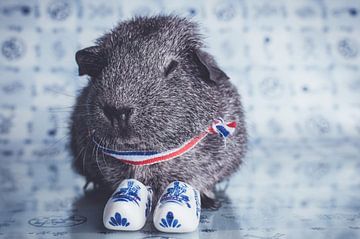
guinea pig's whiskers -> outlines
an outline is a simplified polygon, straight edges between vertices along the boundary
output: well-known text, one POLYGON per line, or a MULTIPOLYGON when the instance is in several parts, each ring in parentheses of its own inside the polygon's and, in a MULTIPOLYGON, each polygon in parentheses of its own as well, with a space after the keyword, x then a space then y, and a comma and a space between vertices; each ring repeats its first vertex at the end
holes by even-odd
POLYGON ((72 110, 58 109, 54 110, 56 109, 49 109, 48 112, 51 113, 70 113, 74 111, 72 110))
MULTIPOLYGON (((53 128, 57 129, 66 129, 70 130, 70 127, 67 122, 64 122, 68 124, 64 125, 58 125, 53 128)), ((69 131, 68 133, 70 133, 69 131)))
POLYGON ((73 118, 77 118, 85 116, 95 116, 99 114, 96 113, 85 113, 81 114, 77 114, 74 116, 73 117, 73 118))
POLYGON ((76 95, 72 95, 68 93, 60 92, 52 89, 48 89, 48 91, 56 94, 70 97, 74 98, 78 97, 76 95))
POLYGON ((85 147, 85 148, 82 161, 83 167, 83 171, 84 175, 86 173, 85 170, 86 157, 87 151, 89 147, 89 145, 90 145, 92 141, 90 140, 89 140, 85 147))
MULTIPOLYGON (((94 156, 94 153, 96 149, 96 144, 91 145, 94 146, 92 148, 91 158, 94 158, 93 156, 94 156)), ((95 160, 97 164, 97 158, 95 157, 95 160)), ((95 155, 96 156, 96 155, 95 155)))
MULTIPOLYGON (((102 153, 102 158, 105 164, 106 168, 108 168, 108 165, 106 159, 104 155, 104 153, 102 153)), ((105 144, 104 147, 106 148, 108 145, 106 142, 105 138, 103 138, 105 144)))
POLYGON ((48 145, 44 151, 44 154, 41 155, 40 158, 44 157, 48 157, 55 148, 56 150, 56 146, 62 141, 69 136, 67 135, 65 135, 61 137, 57 139, 56 138, 54 143, 53 141, 49 146, 48 145))
MULTIPOLYGON (((98 156, 99 145, 98 144, 94 144, 95 146, 93 150, 93 154, 95 153, 95 160, 99 169, 99 170, 103 177, 104 177, 104 175, 102 171, 101 166, 99 163, 98 156), (94 150, 95 148, 95 151, 94 150)), ((100 140, 100 145, 102 142, 102 140, 100 140)))
POLYGON ((65 135, 63 136, 55 141, 55 142, 50 145, 50 149, 51 147, 55 147, 55 146, 69 136, 67 135, 65 135))
MULTIPOLYGON (((103 166, 104 169, 105 167, 105 170, 108 166, 106 159, 102 150, 100 152, 102 156, 103 166)), ((102 144, 105 148, 107 146, 106 141, 106 139, 105 138, 101 138, 101 146, 102 144)), ((100 147, 98 144, 98 149, 100 149, 100 147)))
MULTIPOLYGON (((76 156, 75 154, 74 162, 76 162, 85 150, 87 147, 89 143, 89 142, 85 145, 84 144, 85 139, 82 139, 78 142, 82 145, 84 145, 84 146, 82 146, 77 154, 76 156)), ((82 166, 83 174, 85 174, 85 161, 84 163, 85 156, 82 161, 82 166)))
POLYGON ((87 112, 88 108, 91 107, 100 106, 97 104, 81 104, 77 105, 68 106, 58 107, 52 107, 48 109, 49 112, 54 113, 54 112, 57 113, 57 112, 61 113, 66 112, 72 112, 76 109, 80 112, 87 112))

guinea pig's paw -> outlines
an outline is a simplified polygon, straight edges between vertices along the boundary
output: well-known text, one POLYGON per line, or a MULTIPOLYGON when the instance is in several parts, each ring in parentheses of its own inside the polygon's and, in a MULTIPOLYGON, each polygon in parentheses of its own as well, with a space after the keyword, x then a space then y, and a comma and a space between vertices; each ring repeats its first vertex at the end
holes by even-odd
POLYGON ((200 195, 199 191, 195 189, 188 184, 179 181, 175 181, 168 186, 160 198, 155 209, 153 217, 154 226, 155 226, 157 230, 164 232, 180 233, 189 232, 196 230, 199 224, 201 208, 200 195))
POLYGON ((104 209, 103 216, 103 223, 106 228, 111 230, 132 231, 140 230, 145 224, 147 217, 150 213, 152 201, 152 192, 151 188, 147 187, 140 182, 135 179, 127 179, 121 182, 121 183, 108 201, 104 209))

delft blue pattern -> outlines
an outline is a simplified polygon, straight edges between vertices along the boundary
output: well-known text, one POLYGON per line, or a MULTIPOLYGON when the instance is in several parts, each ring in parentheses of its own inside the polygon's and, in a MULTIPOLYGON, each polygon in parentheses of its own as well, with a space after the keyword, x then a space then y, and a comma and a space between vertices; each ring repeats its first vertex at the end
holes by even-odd
POLYGON ((160 223, 160 227, 161 226, 165 228, 171 227, 173 228, 177 228, 181 227, 181 225, 177 219, 174 219, 174 215, 173 212, 169 211, 166 216, 166 218, 162 218, 160 223))
POLYGON ((173 184, 174 186, 167 189, 167 191, 165 194, 164 193, 160 199, 160 203, 170 202, 174 202, 180 204, 186 204, 188 208, 191 208, 189 197, 185 194, 187 191, 187 185, 184 184, 179 182, 180 181, 175 181, 173 184))
POLYGON ((141 199, 138 194, 140 189, 140 186, 136 185, 134 185, 134 181, 128 181, 127 183, 127 187, 125 188, 120 188, 112 197, 112 201, 115 202, 121 201, 130 202, 136 203, 138 206, 141 199))
POLYGON ((131 223, 127 221, 127 218, 121 217, 121 214, 119 213, 115 213, 115 216, 110 218, 109 224, 113 226, 119 226, 128 227, 130 224, 131 223))

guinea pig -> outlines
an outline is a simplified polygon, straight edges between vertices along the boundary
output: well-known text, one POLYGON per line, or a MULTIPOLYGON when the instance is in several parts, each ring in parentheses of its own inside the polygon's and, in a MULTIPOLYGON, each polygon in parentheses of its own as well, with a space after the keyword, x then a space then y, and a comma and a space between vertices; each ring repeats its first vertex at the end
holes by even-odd
POLYGON ((207 53, 197 24, 191 20, 173 15, 160 15, 149 17, 136 17, 120 23, 113 29, 96 40, 95 45, 75 52, 80 76, 85 75, 90 77, 87 86, 82 89, 76 100, 70 123, 71 151, 74 157, 73 164, 77 172, 86 177, 86 181, 113 191, 125 179, 134 178, 153 189, 155 202, 169 183, 178 180, 189 184, 200 191, 202 207, 209 208, 219 205, 214 193, 215 185, 237 171, 245 155, 247 142, 247 135, 240 95, 225 73, 221 70, 211 55, 207 53), (220 118, 227 122, 234 121, 237 125, 233 134, 225 140, 217 135, 209 135, 190 150, 180 156, 170 160, 148 165, 134 165, 122 162, 104 153, 99 145, 115 150, 128 151, 163 152, 178 147, 206 130, 213 121, 220 118))

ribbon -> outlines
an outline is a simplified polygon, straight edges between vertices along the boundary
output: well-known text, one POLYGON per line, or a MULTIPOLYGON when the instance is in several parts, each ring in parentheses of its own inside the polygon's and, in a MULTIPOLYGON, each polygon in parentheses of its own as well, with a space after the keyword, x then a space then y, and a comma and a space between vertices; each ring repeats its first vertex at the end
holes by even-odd
POLYGON ((104 147, 97 142, 93 136, 94 143, 101 149, 104 154, 110 156, 123 162, 124 163, 134 165, 149 165, 169 160, 178 157, 187 152, 196 146, 200 142, 209 134, 215 135, 219 135, 224 139, 230 135, 234 133, 236 126, 236 122, 231 122, 225 123, 223 119, 219 118, 219 119, 214 120, 210 127, 208 127, 205 131, 189 140, 180 146, 174 149, 168 150, 164 152, 148 151, 118 151, 114 150, 104 147))

